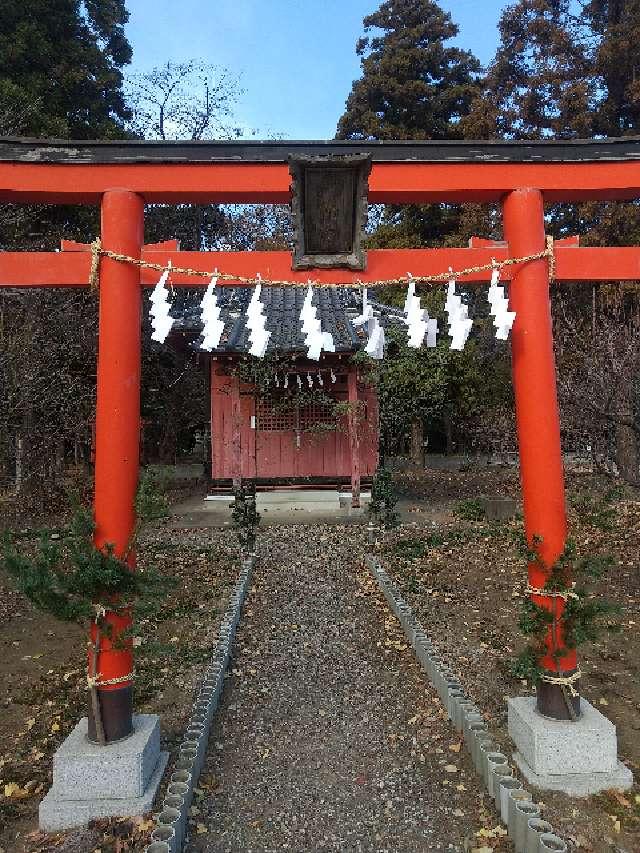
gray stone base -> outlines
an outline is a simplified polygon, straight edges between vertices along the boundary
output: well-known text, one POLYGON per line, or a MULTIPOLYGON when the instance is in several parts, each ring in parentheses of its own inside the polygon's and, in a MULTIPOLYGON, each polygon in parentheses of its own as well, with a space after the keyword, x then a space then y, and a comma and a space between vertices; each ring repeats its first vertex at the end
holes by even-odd
POLYGON ((169 758, 169 752, 161 752, 156 767, 143 795, 139 797, 122 799, 67 800, 57 798, 55 789, 53 787, 41 802, 39 809, 39 829, 45 832, 55 832, 86 825, 93 819, 109 817, 128 817, 146 814, 151 810, 169 758))
POLYGON ((155 715, 134 715, 133 722, 134 730, 132 736, 102 747, 87 740, 87 719, 83 718, 59 748, 53 758, 53 786, 39 806, 40 828, 45 831, 55 831, 85 825, 90 819, 102 817, 140 815, 150 810, 168 759, 168 754, 160 752, 159 718, 155 715))
POLYGON ((632 787, 634 783, 632 771, 621 762, 617 762, 616 770, 604 773, 573 773, 560 775, 556 774, 536 774, 519 753, 515 752, 513 756, 514 760, 527 782, 533 786, 541 789, 561 791, 573 797, 587 797, 605 790, 614 789, 624 790, 632 787))
POLYGON ((508 699, 508 731, 517 749, 514 758, 528 781, 539 788, 563 791, 573 796, 586 796, 608 788, 627 788, 633 784, 632 773, 617 760, 617 741, 615 725, 585 700, 581 699, 581 718, 576 721, 559 721, 542 716, 537 712, 535 697, 520 697, 508 699))

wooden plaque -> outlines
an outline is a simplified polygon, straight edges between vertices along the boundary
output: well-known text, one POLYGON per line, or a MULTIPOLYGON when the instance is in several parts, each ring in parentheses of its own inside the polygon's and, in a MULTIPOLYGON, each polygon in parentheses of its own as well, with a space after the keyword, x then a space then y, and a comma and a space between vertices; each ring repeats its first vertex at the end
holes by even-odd
POLYGON ((366 269, 366 255, 362 247, 362 237, 367 215, 368 176, 372 164, 368 155, 332 155, 334 156, 291 157, 289 162, 292 178, 292 206, 295 242, 292 263, 293 269, 335 268, 366 269))

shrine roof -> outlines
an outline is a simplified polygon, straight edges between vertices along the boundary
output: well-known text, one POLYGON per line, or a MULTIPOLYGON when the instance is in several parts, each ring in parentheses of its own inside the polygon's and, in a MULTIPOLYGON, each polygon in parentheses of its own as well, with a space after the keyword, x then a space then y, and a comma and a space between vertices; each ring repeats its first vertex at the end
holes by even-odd
POLYGON ((362 153, 369 154, 373 162, 523 162, 570 162, 640 160, 640 137, 629 136, 620 138, 555 140, 490 140, 472 141, 450 140, 424 140, 272 141, 245 140, 222 141, 68 140, 0 137, 0 162, 109 164, 238 162, 243 163, 286 163, 291 155, 317 156, 362 153))
MULTIPOLYGON (((317 315, 321 321, 322 330, 332 333, 336 352, 355 352, 365 344, 367 339, 365 331, 360 327, 354 327, 351 321, 360 313, 362 305, 362 294, 349 287, 315 288, 313 302, 317 307, 317 315)), ((272 333, 268 346, 268 351, 285 353, 304 352, 306 348, 301 330, 300 315, 306 292, 306 288, 276 287, 263 287, 260 293, 266 319, 266 329, 272 333)), ((253 292, 253 288, 225 287, 217 289, 218 303, 221 307, 221 318, 225 323, 221 346, 213 350, 214 354, 240 354, 248 352, 248 331, 246 327, 246 311, 253 292)), ((193 344, 197 349, 201 340, 202 323, 200 317, 200 303, 203 292, 176 290, 171 314, 176 320, 171 334, 192 338, 193 344)), ((390 313, 399 313, 390 308, 390 313)))

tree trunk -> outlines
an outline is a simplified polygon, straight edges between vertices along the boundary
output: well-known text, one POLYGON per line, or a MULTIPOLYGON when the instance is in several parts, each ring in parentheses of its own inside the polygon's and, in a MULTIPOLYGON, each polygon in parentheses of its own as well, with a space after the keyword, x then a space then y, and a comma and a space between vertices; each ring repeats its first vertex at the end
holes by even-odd
POLYGON ((424 466, 424 449, 423 444, 424 440, 423 431, 423 420, 417 417, 412 419, 411 424, 411 432, 410 455, 412 464, 421 468, 424 466))
POLYGON ((622 413, 621 421, 617 422, 615 430, 616 456, 616 462, 620 476, 624 481, 633 485, 640 485, 640 478, 638 452, 638 440, 637 435, 632 425, 632 411, 622 413))
POLYGON ((15 493, 20 494, 23 482, 23 440, 21 435, 16 435, 15 456, 15 493))
POLYGON ((453 432, 453 428, 451 420, 449 414, 443 414, 443 425, 445 433, 446 445, 446 455, 452 455, 454 451, 453 432))
POLYGON ((615 429, 615 457, 619 475, 625 482, 636 485, 640 482, 638 450, 638 437, 634 427, 634 399, 633 386, 631 382, 622 380, 620 384, 617 399, 615 429))

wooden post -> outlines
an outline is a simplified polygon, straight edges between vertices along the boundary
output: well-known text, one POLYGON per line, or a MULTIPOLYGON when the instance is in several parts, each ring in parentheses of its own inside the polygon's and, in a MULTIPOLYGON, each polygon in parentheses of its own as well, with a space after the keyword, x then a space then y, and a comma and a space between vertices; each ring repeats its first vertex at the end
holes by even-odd
POLYGON ((242 474, 241 441, 241 427, 242 429, 241 416, 240 381, 238 375, 231 375, 231 393, 232 437, 232 475, 234 488, 238 488, 241 484, 242 474))
POLYGON ((351 478, 352 508, 360 508, 360 459, 358 425, 359 416, 358 405, 357 370, 355 367, 350 367, 348 374, 348 401, 349 405, 348 418, 348 427, 349 441, 351 456, 351 478))
MULTIPOLYGON (((510 290, 510 308, 517 312, 512 334, 513 376, 526 535, 530 547, 534 546, 541 560, 529 563, 529 584, 538 589, 544 587, 550 569, 564 551, 567 530, 553 338, 549 294, 548 260, 542 259, 526 263, 514 274, 510 290)), ((519 189, 510 193, 503 202, 504 229, 511 257, 524 256, 545 250, 545 235, 543 197, 538 189, 519 189)), ((548 630, 547 653, 539 663, 549 675, 570 675, 578 669, 575 649, 558 658, 551 650, 563 648, 562 631, 558 627, 548 630)), ((571 719, 572 715, 559 686, 543 681, 538 686, 538 709, 544 714, 560 719, 571 719)), ((560 616, 564 607, 563 599, 533 594, 533 602, 560 616)), ((575 711, 579 711, 579 697, 574 697, 571 702, 575 711)))
MULTIPOLYGON (((101 262, 100 285, 95 451, 95 543, 97 548, 112 547, 116 556, 126 558, 131 569, 135 569, 135 554, 131 546, 135 525, 135 502, 139 473, 140 390, 141 356, 141 296, 139 267, 104 257, 101 262)), ((132 625, 130 612, 107 610, 104 620, 109 627, 108 637, 102 630, 97 658, 97 671, 102 682, 116 680, 97 689, 101 717, 106 741, 116 741, 132 732, 132 639, 120 636, 132 625)), ((104 248, 139 258, 143 241, 143 200, 138 194, 117 189, 105 192, 102 203, 102 244, 104 248)), ((89 715, 89 737, 97 739, 96 722, 92 708, 89 715)), ((92 624, 91 644, 96 645, 97 627, 92 624)), ((90 648, 89 661, 91 667, 93 654, 90 648)))

